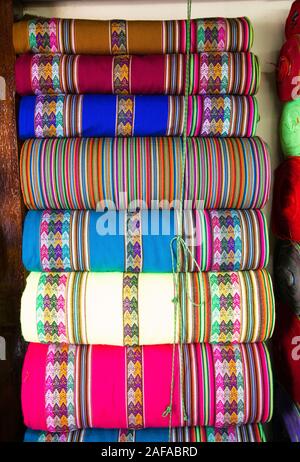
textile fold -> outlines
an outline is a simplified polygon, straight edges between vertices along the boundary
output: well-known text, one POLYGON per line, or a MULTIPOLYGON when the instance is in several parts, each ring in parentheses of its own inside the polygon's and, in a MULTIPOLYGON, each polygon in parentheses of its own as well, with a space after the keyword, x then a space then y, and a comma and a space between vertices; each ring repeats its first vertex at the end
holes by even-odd
MULTIPOLYGON (((153 96, 116 95, 41 95, 21 97, 19 111, 19 137, 23 139, 35 137, 40 138, 124 136, 182 136, 184 127, 185 100, 183 96, 151 95, 153 96)), ((257 102, 255 97, 247 96, 189 96, 188 101, 188 119, 187 136, 249 137, 255 135, 258 118, 257 102)))
MULTIPOLYGON (((120 442, 169 442, 169 430, 164 428, 158 429, 147 429, 139 430, 117 429, 113 430, 99 429, 86 429, 65 433, 54 433, 29 430, 26 431, 24 441, 27 442, 120 442)), ((194 427, 172 428, 171 433, 171 442, 198 442, 202 443, 223 442, 253 442, 258 443, 267 441, 262 424, 249 424, 220 429, 212 427, 194 427)))
POLYGON ((228 272, 179 273, 176 279, 179 289, 181 309, 174 315, 174 283, 172 274, 146 273, 88 273, 82 272, 60 273, 30 273, 21 303, 21 320, 23 337, 28 341, 46 343, 97 344, 116 345, 171 344, 180 340, 184 343, 203 342, 217 343, 256 342, 265 340, 271 337, 274 326, 274 301, 271 278, 267 270, 228 272), (174 324, 176 320, 176 335, 174 339, 174 324))
MULTIPOLYGON (((80 271, 109 272, 113 271, 152 272, 173 272, 171 248, 175 251, 174 237, 179 233, 180 211, 170 210, 111 211, 102 212, 88 211, 59 211, 46 210, 42 211, 29 211, 25 218, 23 233, 23 263, 28 271, 80 271)), ((182 216, 182 236, 190 252, 181 262, 180 271, 196 272, 201 271, 231 271, 257 269, 267 267, 269 255, 269 245, 267 225, 265 216, 261 210, 185 210, 182 216)), ((174 261, 177 272, 177 257, 174 251, 174 261)))
MULTIPOLYGON (((97 20, 46 18, 31 18, 14 23, 13 29, 13 41, 16 54, 30 52, 73 54, 79 53, 100 54, 105 55, 136 54, 187 53, 187 20, 149 21, 115 19, 103 21, 97 20)), ((199 18, 190 20, 190 52, 211 51, 247 51, 251 48, 253 40, 253 28, 248 18, 243 17, 239 18, 199 18)))
MULTIPOLYGON (((185 95, 185 82, 186 54, 152 55, 145 56, 131 55, 108 56, 45 54, 26 54, 18 57, 15 65, 16 90, 20 95, 41 94, 87 94, 91 93, 114 94, 146 94, 185 95)), ((188 94, 193 95, 203 95, 207 94, 222 95, 228 94, 245 95, 254 95, 258 90, 260 78, 260 69, 258 58, 251 53, 211 52, 190 55, 190 73, 188 94)))
MULTIPOLYGON (((113 210, 160 208, 165 209, 179 209, 181 196, 180 190, 181 182, 183 139, 174 137, 136 138, 71 138, 38 140, 34 139, 26 140, 22 146, 20 162, 21 185, 25 204, 30 209, 87 209, 102 210, 106 208, 113 210)), ((187 140, 187 154, 185 170, 183 208, 188 209, 217 209, 232 208, 243 209, 263 207, 268 199, 270 188, 270 160, 267 145, 259 138, 193 138, 187 140)))
POLYGON ((220 428, 248 423, 267 422, 271 418, 273 393, 269 354, 264 343, 228 345, 193 344, 175 347, 174 376, 172 372, 172 345, 129 347, 59 345, 47 345, 30 343, 28 348, 23 367, 22 382, 22 404, 25 425, 35 430, 58 432, 71 431, 82 428, 123 428, 140 429, 146 427, 168 427, 170 418, 162 416, 170 401, 170 388, 173 375, 174 385, 172 423, 173 427, 205 425, 220 428), (183 412, 183 400, 184 400, 187 418, 185 422, 183 412))

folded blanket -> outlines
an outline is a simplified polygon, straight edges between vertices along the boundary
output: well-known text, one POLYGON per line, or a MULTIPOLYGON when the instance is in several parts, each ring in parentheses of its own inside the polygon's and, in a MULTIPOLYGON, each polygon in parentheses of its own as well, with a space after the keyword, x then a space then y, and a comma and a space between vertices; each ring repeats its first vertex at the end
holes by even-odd
POLYGON ((277 313, 276 327, 274 333, 274 340, 272 344, 274 352, 274 362, 276 369, 276 375, 277 379, 285 388, 294 402, 300 403, 300 327, 300 317, 296 315, 290 307, 284 301, 276 304, 276 315, 277 313))
POLYGON ((155 429, 127 430, 129 429, 84 429, 66 433, 53 433, 40 431, 36 431, 28 429, 25 434, 24 441, 27 442, 121 442, 168 442, 215 442, 254 442, 258 443, 267 441, 262 424, 247 424, 249 425, 233 426, 221 429, 213 427, 192 427, 172 428, 170 441, 169 438, 169 430, 165 428, 155 429))
POLYGON ((300 33, 300 0, 295 0, 292 5, 288 16, 286 20, 285 29, 285 34, 287 38, 292 37, 292 36, 300 33))
MULTIPOLYGON (((106 207, 120 210, 142 208, 179 208, 182 167, 182 157, 183 141, 179 138, 88 138, 28 140, 23 143, 20 162, 21 168, 20 172, 24 201, 29 209, 95 209, 100 210, 106 207)), ((184 187, 184 209, 214 208, 262 208, 267 201, 270 188, 270 161, 267 147, 261 138, 189 138, 184 187)))
MULTIPOLYGON (((29 211, 25 219, 23 233, 23 262, 28 271, 92 271, 109 272, 113 271, 152 272, 172 272, 172 258, 170 245, 174 250, 175 267, 177 270, 176 244, 173 240, 178 233, 179 212, 174 210, 102 212, 86 211, 29 211)), ((191 252, 186 261, 183 257, 180 271, 231 271, 262 268, 268 265, 269 246, 267 226, 264 214, 258 210, 186 210, 183 214, 183 238, 191 252)))
POLYGON ((279 241, 276 250, 276 256, 274 264, 275 266, 274 276, 276 280, 276 288, 279 297, 283 303, 286 303, 300 316, 300 244, 288 241, 279 241))
POLYGON ((25 425, 32 429, 56 432, 65 432, 87 427, 98 428, 124 428, 139 429, 145 427, 168 427, 171 417, 164 413, 170 402, 171 381, 174 385, 171 421, 173 427, 206 425, 220 428, 238 424, 264 422, 269 421, 272 415, 273 389, 269 354, 264 343, 222 346, 218 345, 200 344, 176 346, 174 353, 174 374, 172 374, 172 361, 173 345, 134 347, 81 346, 69 345, 47 345, 30 343, 24 361, 22 379, 22 404, 25 425), (183 409, 186 413, 186 421, 183 409))
POLYGON ((285 156, 300 156, 300 100, 298 99, 293 101, 287 102, 283 107, 280 123, 280 137, 282 150, 285 156))
POLYGON ((174 323, 177 319, 176 342, 182 341, 186 343, 196 342, 227 343, 263 341, 271 337, 274 326, 274 302, 271 278, 266 269, 256 271, 226 272, 180 273, 176 278, 179 287, 180 309, 175 316, 173 299, 175 290, 172 274, 100 273, 75 272, 69 273, 48 273, 32 272, 28 277, 21 304, 21 321, 23 335, 26 341, 48 343, 50 342, 80 344, 136 345, 170 344, 174 342, 174 323))
POLYGON ((277 69, 277 84, 278 94, 281 101, 291 101, 299 97, 300 93, 300 36, 296 35, 287 40, 281 49, 277 69))
MULTIPOLYGON (((35 137, 39 138, 58 137, 73 137, 132 136, 174 136, 183 135, 185 106, 184 96, 174 96, 92 95, 41 95, 21 97, 19 112, 19 137, 23 139, 35 137)), ((228 136, 247 137, 255 135, 258 118, 257 102, 255 97, 249 96, 190 96, 188 100, 188 117, 187 132, 188 136, 228 136)))
MULTIPOLYGON (((117 19, 106 21, 96 20, 44 18, 31 18, 13 24, 13 43, 17 54, 31 51, 35 53, 46 52, 69 54, 110 54, 114 55, 131 54, 186 53, 187 36, 187 20, 151 21, 132 21, 117 19)), ((210 51, 246 51, 251 48, 253 40, 253 28, 248 18, 243 17, 239 18, 214 18, 192 19, 190 24, 191 52, 210 51)))
MULTIPOLYGON (((16 90, 19 95, 49 93, 83 94, 90 93, 131 94, 156 94, 183 95, 185 90, 185 68, 186 54, 136 56, 138 55, 110 56, 43 54, 30 55, 25 53, 16 59, 16 90)), ((190 77, 189 94, 254 94, 258 91, 260 73, 258 60, 256 56, 250 53, 211 52, 191 55, 190 62, 190 77)))
POLYGON ((280 238, 300 242, 300 205, 299 201, 300 195, 300 157, 288 157, 279 165, 275 171, 275 177, 273 193, 272 218, 271 220, 272 230, 275 235, 280 238))

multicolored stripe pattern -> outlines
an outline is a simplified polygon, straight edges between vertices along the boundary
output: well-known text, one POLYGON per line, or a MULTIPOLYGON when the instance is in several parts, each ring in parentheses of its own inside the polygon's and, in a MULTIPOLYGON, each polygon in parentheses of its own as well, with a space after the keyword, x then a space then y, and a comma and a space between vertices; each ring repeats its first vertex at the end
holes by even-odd
POLYGON ((83 211, 58 211, 44 210, 41 215, 40 228, 40 259, 43 271, 53 271, 54 266, 57 270, 68 271, 82 271, 90 269, 90 247, 89 238, 90 214, 83 211))
POLYGON ((111 20, 110 25, 111 37, 110 35, 111 43, 110 48, 113 55, 127 54, 128 50, 127 37, 127 21, 123 20, 111 20))
POLYGON ((38 338, 41 343, 57 343, 88 344, 86 320, 86 296, 88 277, 88 273, 82 272, 71 272, 69 273, 41 273, 38 286, 36 304, 36 317, 38 338))
MULTIPOLYGON (((182 375, 183 391, 180 395, 180 401, 184 401, 188 419, 184 422, 184 417, 180 416, 180 426, 208 425, 218 428, 230 427, 237 423, 242 424, 269 421, 272 414, 272 377, 269 354, 263 343, 222 346, 199 344, 177 346, 175 352, 176 365, 182 360, 182 375)), ((93 409, 93 394, 90 377, 94 349, 102 347, 88 346, 62 346, 53 344, 48 347, 45 380, 46 388, 47 431, 64 432, 81 428, 93 427, 92 414, 99 411, 93 409)), ((144 386, 144 374, 147 369, 147 362, 143 361, 144 347, 129 347, 124 349, 127 373, 124 385, 127 395, 126 402, 129 428, 138 429, 145 427, 143 416, 147 422, 144 405, 149 396, 145 395, 144 386)), ((179 380, 179 367, 175 375, 175 381, 179 380)), ((105 427, 105 418, 102 423, 105 427)))
POLYGON ((251 271, 244 272, 231 272, 213 273, 209 272, 197 273, 179 273, 178 278, 180 298, 180 307, 177 337, 178 341, 181 332, 182 343, 206 342, 213 343, 259 342, 271 337, 274 329, 274 298, 271 279, 267 270, 251 271))
MULTIPOLYGON (((230 442, 234 443, 247 442, 257 442, 255 443, 267 442, 262 424, 249 424, 247 425, 233 426, 221 429, 214 427, 186 427, 172 428, 171 433, 171 442, 179 442, 186 443, 199 442, 203 443, 210 442, 230 442)), ((96 442, 108 441, 106 430, 96 429, 84 429, 66 433, 60 433, 40 432, 31 430, 27 430, 25 437, 25 442, 87 442, 92 440, 96 442)), ((112 442, 137 442, 141 441, 148 442, 154 441, 153 437, 161 440, 162 434, 165 436, 164 442, 168 442, 168 431, 164 429, 158 429, 152 430, 153 434, 147 437, 149 431, 145 430, 121 430, 116 433, 116 438, 109 441, 112 442)))
MULTIPOLYGON (((79 94, 90 93, 183 95, 185 91, 185 71, 186 55, 180 54, 138 56, 134 55, 104 56, 99 56, 79 55, 37 54, 30 57, 20 57, 16 67, 17 91, 22 94, 22 89, 18 87, 18 81, 22 79, 31 90, 27 94, 79 94), (153 76, 150 84, 148 77, 143 76, 143 68, 153 76)), ((212 52, 208 53, 192 54, 190 58, 189 95, 204 95, 208 94, 217 95, 255 95, 259 87, 260 73, 258 58, 251 53, 212 52)))
POLYGON ((67 336, 65 320, 65 311, 66 301, 64 298, 66 294, 66 286, 68 279, 65 275, 57 273, 43 273, 40 278, 37 291, 36 308, 36 314, 37 330, 39 341, 45 343, 51 342, 56 343, 67 343, 67 336))
MULTIPOLYGON (((183 237, 188 247, 190 253, 187 259, 187 268, 184 263, 180 271, 197 272, 196 260, 199 268, 204 271, 234 271, 250 269, 258 269, 267 266, 269 250, 267 226, 266 220, 262 212, 258 210, 185 210, 183 214, 183 237)), ((185 262, 184 258, 181 262, 185 262)))
POLYGON ((118 433, 118 442, 135 442, 135 434, 136 430, 128 429, 120 429, 118 433))
MULTIPOLYGON (((218 428, 249 422, 265 422, 270 419, 272 412, 272 405, 270 401, 266 409, 265 404, 261 401, 263 396, 268 399, 273 398, 270 385, 269 356, 264 343, 257 344, 221 345, 213 345, 209 348, 202 344, 198 345, 194 344, 177 346, 183 349, 183 355, 179 355, 180 361, 183 357, 182 369, 183 373, 184 392, 181 396, 182 404, 184 403, 188 418, 187 425, 193 426, 197 422, 202 422, 206 425, 213 425, 218 428), (250 377, 254 373, 254 380, 250 377)), ((182 415, 180 424, 184 427, 184 419, 182 415)))
MULTIPOLYGON (((91 105, 91 96, 79 95, 40 95, 26 98, 30 106, 23 109, 21 104, 19 119, 19 123, 28 125, 28 119, 34 118, 34 123, 32 135, 38 138, 71 137, 81 137, 87 135, 98 137, 100 132, 103 136, 134 136, 136 132, 136 125, 139 132, 143 130, 145 135, 153 133, 154 127, 147 127, 148 120, 143 123, 143 115, 151 103, 151 114, 154 119, 162 118, 161 112, 165 113, 165 105, 169 109, 157 130, 157 135, 168 136, 179 136, 183 135, 184 121, 185 101, 183 96, 162 96, 153 100, 151 96, 120 95, 113 97, 105 95, 93 95, 93 104, 91 105), (30 113, 33 98, 35 107, 34 114, 30 113), (93 109, 97 111, 97 115, 91 116, 93 109), (107 125, 107 119, 111 120, 111 126, 107 125), (107 108, 113 109, 107 112, 107 108)), ((255 97, 249 96, 237 96, 233 95, 219 96, 205 95, 207 96, 189 96, 188 101, 188 116, 187 135, 190 136, 247 137, 255 135, 258 118, 257 102, 255 97)))
POLYGON ((198 51, 217 51, 228 50, 243 51, 243 47, 242 38, 247 29, 247 22, 249 27, 247 37, 248 35, 248 50, 252 47, 253 35, 251 25, 247 18, 230 18, 226 19, 222 18, 208 18, 206 19, 199 19, 197 25, 197 35, 198 51))
MULTIPOLYGON (((33 139, 25 141, 22 147, 20 163, 21 182, 24 201, 29 209, 95 209, 102 210, 106 207, 120 210, 136 208, 180 208, 180 182, 182 167, 182 156, 183 142, 181 138, 153 138, 47 139, 43 140, 33 139)), ((270 189, 270 161, 267 147, 260 138, 188 138, 184 190, 184 209, 217 209, 232 208, 243 209, 263 207, 268 198, 270 189)))
MULTIPOLYGON (((79 136, 82 131, 82 124, 83 102, 84 96, 70 95, 40 95, 36 97, 34 119, 34 129, 36 138, 65 137, 79 136)), ((26 115, 30 118, 30 113, 26 115)))
POLYGON ((142 238, 142 221, 140 212, 128 212, 124 212, 125 218, 124 222, 125 224, 124 235, 125 257, 126 272, 141 272, 143 265, 142 238))
POLYGON ((133 136, 134 132, 135 112, 135 97, 131 95, 125 96, 116 96, 116 123, 115 136, 133 136))
POLYGON ((140 429, 144 427, 143 390, 143 348, 139 346, 130 346, 126 348, 127 381, 127 427, 130 429, 140 429))
MULTIPOLYGON (((274 327, 274 299, 270 274, 265 270, 213 273, 209 272, 197 273, 179 273, 177 277, 179 286, 180 308, 178 315, 176 342, 189 343, 199 342, 222 343, 259 342, 271 337, 274 327)), ((91 284, 95 287, 95 277, 92 273, 78 272, 69 273, 40 273, 37 290, 36 307, 36 318, 38 338, 41 343, 56 342, 65 342, 75 344, 88 344, 88 327, 86 314, 88 309, 87 300, 91 298, 89 279, 93 278, 91 284)), ((123 307, 120 307, 120 316, 123 309, 124 345, 136 346, 139 342, 139 280, 144 276, 133 273, 124 273, 122 287, 113 290, 123 290, 123 307)), ((98 310, 109 311, 109 306, 101 306, 101 292, 95 291, 92 298, 99 300, 98 310)), ((101 272, 97 276, 101 281, 101 272)))
POLYGON ((50 432, 63 432, 69 430, 71 431, 76 429, 75 404, 75 391, 74 384, 76 347, 73 345, 56 345, 52 344, 48 347, 46 363, 45 388, 45 406, 47 427, 50 432))
POLYGON ((217 386, 216 395, 216 420, 217 426, 226 426, 229 422, 237 425, 243 422, 244 416, 244 387, 242 358, 240 349, 233 345, 227 347, 225 348, 218 345, 213 347, 215 374, 215 378, 217 386))
POLYGON ((113 69, 112 73, 113 87, 113 94, 123 94, 125 95, 130 93, 130 73, 131 61, 129 55, 121 55, 113 58, 113 69))
MULTIPOLYGON (((261 210, 237 210, 229 209, 227 210, 184 210, 183 217, 182 235, 190 251, 187 260, 187 267, 183 258, 180 271, 197 272, 199 268, 203 271, 234 271, 264 268, 268 265, 269 248, 266 218, 261 210)), ((24 257, 24 264, 28 270, 57 271, 100 271, 91 265, 91 257, 92 253, 106 254, 104 235, 95 245, 90 236, 92 231, 91 217, 104 217, 104 213, 72 210, 58 211, 45 210, 43 211, 31 211, 28 216, 37 222, 37 233, 33 232, 25 234, 23 245, 28 246, 28 238, 33 239, 38 233, 40 242, 33 242, 39 249, 40 268, 30 267, 29 257, 24 257)), ((170 239, 179 233, 179 212, 169 211, 162 214, 155 228, 150 226, 149 221, 152 215, 151 211, 136 212, 122 211, 115 212, 118 222, 124 223, 124 230, 114 229, 117 241, 121 240, 124 246, 125 260, 124 271, 131 272, 140 272, 145 271, 143 245, 143 236, 151 236, 159 242, 162 236, 170 236, 170 239)), ((162 253, 170 250, 162 246, 157 245, 157 251, 162 253)), ((157 261, 157 271, 162 271, 157 261)), ((25 232, 29 225, 25 220, 25 232)), ((116 269, 120 266, 116 261, 116 269)))
POLYGON ((53 53, 57 52, 64 53, 74 53, 74 49, 73 47, 75 38, 75 34, 74 30, 75 20, 69 19, 59 20, 54 18, 46 19, 33 18, 28 21, 29 43, 29 48, 33 53, 44 52, 49 52, 53 53))
POLYGON ((60 432, 71 431, 79 428, 92 427, 91 412, 91 363, 92 347, 88 346, 61 345, 51 344, 48 348, 46 362, 45 389, 45 407, 47 428, 51 432, 60 432))
MULTIPOLYGON (((124 54, 141 49, 139 42, 140 34, 146 34, 147 40, 152 36, 155 46, 155 53, 185 53, 187 38, 187 20, 156 21, 152 28, 150 21, 129 21, 118 19, 107 21, 86 21, 67 19, 56 19, 33 18, 23 21, 27 27, 28 43, 26 51, 30 51, 34 53, 45 53, 50 52, 55 53, 70 54, 95 51, 99 54, 124 54), (82 25, 85 29, 84 43, 82 43, 82 25), (139 24, 138 34, 136 28, 139 24), (98 42, 98 45, 92 42, 98 42)), ((251 23, 247 18, 210 18, 206 19, 191 19, 191 52, 210 51, 223 51, 227 50, 238 51, 246 51, 252 47, 253 33, 251 23)), ((17 42, 15 40, 15 52, 19 53, 17 42)))
POLYGON ((208 427, 183 427, 173 428, 171 432, 171 442, 210 442, 208 443, 235 442, 237 443, 242 442, 265 442, 266 440, 262 425, 260 424, 232 426, 226 428, 208 427))
POLYGON ((130 273, 124 273, 123 278, 123 333, 124 345, 133 347, 139 345, 139 334, 138 299, 138 274, 130 273))

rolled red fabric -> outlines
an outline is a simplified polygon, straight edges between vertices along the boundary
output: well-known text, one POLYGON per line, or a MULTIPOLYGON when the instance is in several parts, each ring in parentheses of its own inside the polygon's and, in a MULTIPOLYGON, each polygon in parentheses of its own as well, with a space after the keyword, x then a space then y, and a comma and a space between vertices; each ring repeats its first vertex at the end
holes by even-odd
POLYGON ((246 423, 265 422, 271 418, 273 405, 272 376, 269 355, 266 346, 262 343, 230 345, 197 344, 177 345, 174 352, 174 370, 172 367, 173 345, 166 345, 135 347, 120 347, 85 345, 30 344, 24 362, 22 378, 22 405, 25 424, 32 429, 59 432, 71 431, 80 428, 127 428, 138 429, 146 427, 168 427, 171 385, 173 383, 172 417, 171 424, 176 427, 183 426, 205 425, 221 427, 246 423))
POLYGON ((279 166, 275 172, 272 213, 271 224, 273 233, 278 237, 282 239, 286 239, 296 241, 300 241, 300 157, 287 157, 279 166))
POLYGON ((280 382, 289 393, 294 402, 300 403, 300 319, 287 304, 282 303, 277 305, 277 318, 275 331, 272 344, 274 351, 274 361, 275 363, 277 376, 280 382))
POLYGON ((290 101, 300 96, 300 35, 296 35, 287 40, 281 49, 278 62, 277 71, 277 88, 279 99, 284 102, 290 101))
POLYGON ((300 33, 300 0, 295 0, 292 5, 288 16, 286 20, 285 29, 285 34, 287 38, 300 33))
MULTIPOLYGON (((185 69, 186 55, 182 54, 152 55, 122 55, 118 56, 92 55, 26 54, 17 58, 15 68, 17 93, 22 95, 33 94, 85 94, 89 93, 118 94, 160 94, 179 95, 185 93, 185 69)), ((259 88, 260 72, 258 58, 250 52, 235 53, 229 52, 206 52, 208 53, 191 54, 190 59, 191 67, 189 89, 189 94, 231 94, 248 95, 255 94, 259 88)))

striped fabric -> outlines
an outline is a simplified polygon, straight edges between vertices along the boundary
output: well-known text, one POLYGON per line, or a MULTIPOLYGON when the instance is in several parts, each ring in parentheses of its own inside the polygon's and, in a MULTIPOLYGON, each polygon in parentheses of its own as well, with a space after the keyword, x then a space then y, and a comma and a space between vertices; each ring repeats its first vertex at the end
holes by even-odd
MULTIPOLYGON (((21 170, 21 180, 24 202, 29 209, 102 209, 106 207, 119 210, 141 208, 179 208, 182 149, 182 138, 125 138, 75 139, 64 139, 28 140, 23 143, 20 162, 21 170)), ((267 147, 260 138, 189 138, 184 187, 184 209, 199 208, 262 208, 268 198, 270 187, 270 161, 267 147)))
MULTIPOLYGON (((15 51, 17 54, 30 51, 34 53, 41 52, 55 52, 67 54, 84 53, 107 54, 146 53, 186 53, 187 20, 152 21, 129 21, 118 19, 108 21, 71 19, 45 18, 31 18, 14 24, 13 33, 15 51)), ((192 52, 209 51, 223 51, 227 50, 238 51, 246 51, 252 46, 253 36, 252 26, 248 18, 214 18, 192 19, 190 26, 192 52)))
MULTIPOLYGON (((16 66, 16 91, 21 95, 38 94, 74 94, 100 93, 119 94, 150 94, 183 95, 185 90, 185 67, 186 55, 180 54, 140 56, 135 55, 105 56, 44 54, 28 55, 17 57, 16 66)), ((250 53, 212 52, 208 53, 192 54, 190 60, 190 86, 188 90, 190 95, 204 94, 225 95, 223 94, 252 95, 258 91, 260 70, 257 57, 250 53)))
MULTIPOLYGON (((23 235, 23 262, 28 271, 89 271, 172 272, 172 267, 170 247, 172 239, 178 234, 179 211, 148 211, 130 212, 56 211, 46 210, 44 211, 29 211, 25 219, 23 235)), ((232 271, 263 268, 268 264, 269 249, 267 225, 264 214, 259 210, 230 210, 185 210, 183 214, 183 237, 191 253, 187 258, 187 267, 183 257, 180 271, 232 271), (192 257, 197 261, 197 266, 192 257)))
MULTIPOLYGON (((161 429, 125 430, 84 429, 66 433, 56 433, 28 430, 26 431, 24 441, 29 442, 124 442, 168 442, 169 438, 168 429, 159 428, 161 429), (122 435, 130 433, 130 441, 127 435, 125 440, 122 435)), ((172 428, 171 435, 171 442, 180 442, 184 443, 191 442, 210 442, 253 442, 257 443, 266 442, 266 438, 262 424, 249 424, 247 425, 234 426, 221 429, 213 427, 190 427, 172 428)))
MULTIPOLYGON (((39 138, 100 136, 183 136, 185 96, 167 96, 97 95, 40 95, 23 97, 20 102, 19 113, 19 136, 23 139, 34 137, 39 138)), ((247 137, 255 135, 258 118, 257 100, 253 96, 189 96, 188 103, 188 123, 187 132, 188 136, 230 136, 247 137)))
MULTIPOLYGON (((172 343, 174 338, 174 309, 172 298, 174 289, 172 274, 142 274, 130 273, 118 274, 75 272, 69 273, 31 273, 27 280, 27 285, 22 298, 21 311, 22 330, 25 340, 34 342, 54 343, 127 345, 172 343), (163 312, 159 318, 156 308, 151 308, 158 304, 163 312), (163 323, 163 330, 159 329, 159 323, 163 323), (110 292, 109 287, 114 287, 110 292), (162 296, 161 291, 166 295, 162 296)), ((179 273, 177 277, 181 310, 178 311, 176 340, 188 343, 199 342, 221 343, 254 342, 262 341, 271 337, 274 327, 274 299, 271 278, 266 270, 226 272, 179 273)))
MULTIPOLYGON (((172 345, 165 346, 137 347, 141 350, 142 360, 141 369, 136 369, 141 381, 138 394, 131 393, 127 385, 130 378, 131 369, 125 359, 128 353, 128 348, 95 346, 72 346, 72 357, 75 356, 75 368, 69 369, 68 355, 70 346, 30 344, 26 356, 23 370, 22 399, 25 424, 31 423, 32 428, 47 431, 64 432, 78 428, 141 428, 139 423, 129 421, 131 405, 137 406, 139 401, 143 404, 143 427, 168 427, 169 419, 162 415, 168 403, 172 373, 172 345), (65 389, 55 377, 67 375, 68 379, 67 384, 67 401, 65 389), (33 383, 35 387, 36 398, 31 401, 33 383), (69 424, 70 418, 75 424, 69 424), (109 375, 106 367, 110 367, 109 375)), ((218 345, 200 344, 177 346, 175 350, 175 367, 174 371, 175 383, 172 420, 174 427, 205 425, 220 428, 249 423, 268 422, 272 414, 272 376, 268 351, 263 343, 222 346, 218 345), (184 402, 189 421, 184 421, 182 406, 184 402)))

